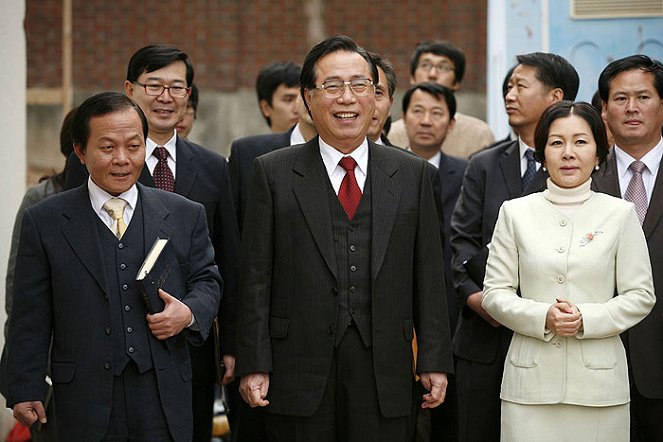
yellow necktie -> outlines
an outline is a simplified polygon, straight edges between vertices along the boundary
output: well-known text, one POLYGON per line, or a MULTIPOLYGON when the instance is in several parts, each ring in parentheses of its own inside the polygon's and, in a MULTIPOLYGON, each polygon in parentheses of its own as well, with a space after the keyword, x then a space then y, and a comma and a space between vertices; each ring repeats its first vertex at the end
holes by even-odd
POLYGON ((123 218, 124 210, 125 206, 127 205, 127 201, 119 198, 111 198, 102 206, 109 214, 113 219, 113 224, 111 228, 115 233, 118 239, 121 239, 127 228, 123 218))

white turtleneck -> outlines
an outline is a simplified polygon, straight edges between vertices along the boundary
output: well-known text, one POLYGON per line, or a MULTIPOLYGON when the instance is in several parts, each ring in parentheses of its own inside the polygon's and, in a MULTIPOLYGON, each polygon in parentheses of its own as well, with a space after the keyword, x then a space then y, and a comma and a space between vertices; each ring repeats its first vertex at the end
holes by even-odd
POLYGON ((557 186, 549 177, 547 180, 547 188, 544 192, 544 197, 554 205, 558 209, 565 214, 569 215, 576 211, 582 204, 590 198, 592 194, 591 187, 591 178, 590 178, 578 186, 571 188, 564 188, 557 186))

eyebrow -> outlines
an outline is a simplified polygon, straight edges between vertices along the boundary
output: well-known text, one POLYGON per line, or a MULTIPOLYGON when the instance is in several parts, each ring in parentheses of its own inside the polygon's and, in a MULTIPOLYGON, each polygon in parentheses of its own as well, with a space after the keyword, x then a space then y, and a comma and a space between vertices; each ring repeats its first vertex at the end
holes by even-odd
MULTIPOLYGON (((165 82, 167 81, 163 78, 159 77, 149 77, 145 80, 148 81, 154 81, 165 82)), ((170 81, 171 84, 176 83, 181 83, 185 84, 186 82, 185 80, 175 79, 170 81)))

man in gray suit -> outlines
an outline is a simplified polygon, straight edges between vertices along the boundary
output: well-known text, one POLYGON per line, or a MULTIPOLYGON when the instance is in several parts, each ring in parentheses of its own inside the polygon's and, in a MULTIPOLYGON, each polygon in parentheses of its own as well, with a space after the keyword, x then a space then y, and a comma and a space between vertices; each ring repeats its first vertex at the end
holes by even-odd
POLYGON ((411 343, 415 329, 418 337, 417 371, 427 391, 422 395, 423 407, 435 407, 444 400, 447 373, 452 369, 439 228, 429 172, 425 161, 401 151, 367 141, 366 134, 375 109, 374 86, 379 75, 369 56, 348 37, 334 36, 318 44, 308 53, 302 69, 301 91, 320 136, 304 144, 275 151, 256 159, 245 221, 237 337, 237 370, 241 378, 240 393, 251 406, 269 406, 267 421, 270 439, 278 441, 408 441, 412 434, 412 412, 416 402, 411 343))
POLYGON ((46 200, 25 212, 15 272, 14 305, 8 340, 8 403, 19 421, 28 427, 38 420, 44 422, 45 379, 50 348, 50 375, 53 383, 59 439, 68 441, 113 440, 190 441, 192 430, 191 391, 191 364, 186 341, 200 345, 207 335, 218 308, 221 283, 208 233, 204 207, 179 196, 136 184, 145 160, 146 118, 138 106, 123 94, 103 93, 89 98, 77 109, 71 129, 75 152, 91 174, 86 184, 46 200), (152 271, 154 280, 161 275, 154 313, 150 315, 135 275, 156 238, 169 238, 152 271))
MULTIPOLYGON (((603 116, 615 140, 615 144, 609 155, 604 168, 595 175, 593 184, 596 190, 634 202, 648 243, 655 288, 660 291, 663 286, 663 224, 663 175, 660 165, 663 154, 663 142, 660 129, 663 125, 663 64, 644 55, 634 55, 611 62, 599 76, 599 91, 602 102, 603 116)), ((663 303, 659 297, 651 313, 641 322, 622 335, 627 351, 631 383, 631 440, 635 442, 663 441, 663 344, 663 303)))

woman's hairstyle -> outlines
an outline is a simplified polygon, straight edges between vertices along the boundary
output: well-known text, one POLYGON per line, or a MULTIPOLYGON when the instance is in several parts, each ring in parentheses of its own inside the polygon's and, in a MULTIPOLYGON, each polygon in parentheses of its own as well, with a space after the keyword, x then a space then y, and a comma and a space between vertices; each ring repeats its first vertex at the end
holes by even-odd
POLYGON ((591 104, 584 102, 574 102, 565 100, 556 103, 547 108, 544 112, 537 125, 534 136, 535 152, 535 157, 539 162, 544 163, 545 157, 545 149, 548 139, 550 127, 555 120, 573 115, 580 117, 588 123, 595 141, 599 166, 604 163, 608 155, 609 147, 604 123, 600 115, 591 104))

